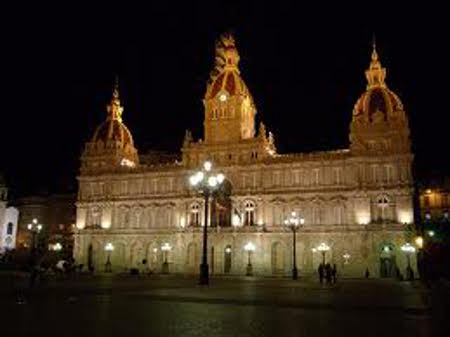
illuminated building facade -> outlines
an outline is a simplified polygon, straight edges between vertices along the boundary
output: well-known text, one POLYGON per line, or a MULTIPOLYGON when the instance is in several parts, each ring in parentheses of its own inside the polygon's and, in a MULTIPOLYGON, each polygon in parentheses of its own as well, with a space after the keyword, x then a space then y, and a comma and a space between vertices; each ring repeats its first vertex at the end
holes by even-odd
POLYGON ((301 275, 315 272, 323 257, 312 249, 324 243, 330 247, 325 257, 327 262, 336 264, 341 275, 362 277, 368 268, 372 276, 391 276, 397 266, 403 271, 406 266, 406 257, 399 247, 405 243, 404 227, 413 221, 413 196, 411 168, 413 157, 410 147, 408 120, 401 101, 385 84, 386 69, 382 67, 374 45, 369 68, 366 72, 367 88, 355 104, 350 129, 350 148, 323 152, 278 154, 273 135, 262 123, 255 127, 256 104, 238 69, 239 55, 232 36, 224 34, 216 44, 215 67, 208 82, 204 99, 204 140, 194 140, 190 132, 186 132, 179 160, 142 161, 135 147, 131 133, 122 121, 122 108, 116 84, 105 122, 98 127, 81 158, 75 241, 75 257, 78 262, 103 270, 107 254, 104 249, 107 243, 112 243, 111 262, 115 272, 139 266, 145 258, 152 269, 160 272, 164 255, 168 256, 170 273, 198 273, 202 246, 202 226, 209 226, 208 260, 211 274, 246 274, 247 254, 243 247, 249 243, 253 244, 252 262, 255 275, 290 275, 292 268, 292 234, 283 222, 293 210, 306 221, 297 234, 297 263, 301 275), (205 225, 203 199, 189 188, 188 177, 208 159, 227 177, 222 192, 211 204, 209 221, 205 225), (171 249, 162 252, 161 246, 171 249))
POLYGON ((17 248, 29 248, 32 243, 32 235, 27 226, 36 218, 42 226, 42 230, 38 236, 40 244, 51 245, 58 242, 62 245, 64 252, 71 252, 73 248, 73 235, 75 220, 75 206, 76 195, 72 193, 66 194, 48 194, 28 196, 19 198, 12 201, 12 203, 19 211, 17 238, 17 248))

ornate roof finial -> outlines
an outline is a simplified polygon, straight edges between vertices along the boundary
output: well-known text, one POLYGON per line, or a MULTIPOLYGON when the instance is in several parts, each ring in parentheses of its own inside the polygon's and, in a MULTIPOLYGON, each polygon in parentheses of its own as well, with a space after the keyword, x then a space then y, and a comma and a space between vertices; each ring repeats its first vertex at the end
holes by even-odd
POLYGON ((367 88, 368 89, 376 87, 386 87, 385 81, 386 73, 386 69, 382 67, 379 58, 376 47, 375 34, 373 37, 372 46, 373 48, 371 56, 371 62, 368 70, 365 72, 368 83, 367 88))
POLYGON ((183 146, 188 146, 193 140, 192 134, 190 130, 187 129, 185 133, 184 141, 183 142, 183 146))
POLYGON ((113 97, 118 99, 119 97, 119 78, 117 74, 115 74, 114 84, 113 93, 113 97))
POLYGON ((123 108, 121 105, 119 97, 119 81, 117 73, 115 76, 113 91, 111 100, 109 105, 107 105, 108 119, 115 120, 122 122, 122 118, 123 108))
POLYGON ((259 127, 259 131, 258 135, 261 139, 265 139, 267 138, 265 125, 264 124, 263 122, 260 122, 259 127))
POLYGON ((376 38, 375 34, 373 34, 372 43, 373 50, 372 51, 372 57, 371 55, 372 61, 378 61, 378 55, 376 49, 376 38))
POLYGON ((231 69, 235 70, 239 72, 238 65, 240 57, 236 48, 235 44, 235 40, 232 34, 228 32, 222 34, 216 42, 215 53, 215 63, 214 68, 210 75, 212 81, 221 73, 226 69, 231 69))

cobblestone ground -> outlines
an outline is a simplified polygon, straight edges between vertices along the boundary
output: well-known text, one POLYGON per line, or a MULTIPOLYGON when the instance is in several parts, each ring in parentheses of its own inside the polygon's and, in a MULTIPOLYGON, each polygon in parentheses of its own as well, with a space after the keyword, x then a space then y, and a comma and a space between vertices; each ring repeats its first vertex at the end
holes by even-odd
POLYGON ((51 281, 39 284, 31 291, 27 289, 25 280, 2 276, 0 280, 0 314, 2 325, 2 336, 124 336, 184 336, 278 336, 282 337, 359 336, 450 336, 450 330, 447 326, 449 302, 449 288, 441 286, 426 290, 417 283, 373 280, 344 280, 333 286, 321 286, 315 282, 268 279, 212 279, 210 287, 200 287, 194 278, 138 278, 110 276, 51 281))

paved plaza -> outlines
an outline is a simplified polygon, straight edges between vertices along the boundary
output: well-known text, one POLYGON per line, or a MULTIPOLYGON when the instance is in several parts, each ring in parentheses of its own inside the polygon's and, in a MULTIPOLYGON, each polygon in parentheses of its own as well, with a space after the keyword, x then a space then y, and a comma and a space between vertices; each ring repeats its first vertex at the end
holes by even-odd
POLYGON ((353 336, 450 336, 445 314, 449 303, 449 290, 444 286, 436 286, 428 291, 418 283, 400 282, 389 280, 343 280, 332 286, 322 286, 313 280, 261 279, 246 278, 212 279, 209 287, 198 286, 196 279, 155 276, 151 278, 124 276, 81 277, 75 280, 54 280, 39 284, 30 292, 26 286, 26 279, 2 275, 0 281, 2 336, 165 336, 278 336, 282 337, 353 336))

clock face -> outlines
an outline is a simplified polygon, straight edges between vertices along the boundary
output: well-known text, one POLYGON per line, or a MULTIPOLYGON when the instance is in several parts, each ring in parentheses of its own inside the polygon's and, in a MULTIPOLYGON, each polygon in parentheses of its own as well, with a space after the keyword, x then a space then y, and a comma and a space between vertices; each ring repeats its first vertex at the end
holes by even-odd
POLYGON ((228 99, 227 98, 226 94, 220 94, 219 99, 220 101, 224 102, 228 99))

